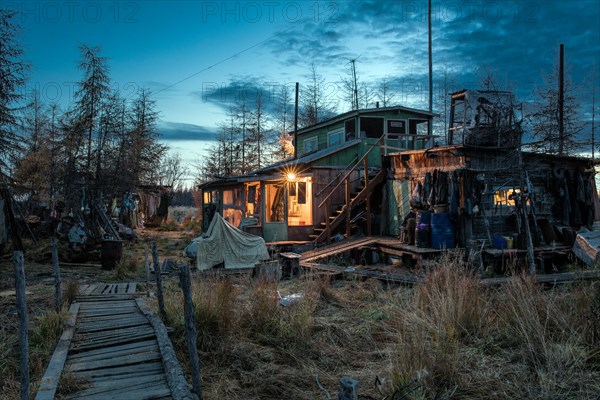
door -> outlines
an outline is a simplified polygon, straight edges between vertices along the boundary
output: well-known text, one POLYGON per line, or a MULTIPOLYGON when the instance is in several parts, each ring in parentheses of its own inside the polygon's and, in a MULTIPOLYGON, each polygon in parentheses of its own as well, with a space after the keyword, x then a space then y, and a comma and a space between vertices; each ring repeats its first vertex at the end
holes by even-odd
POLYGON ((287 204, 286 185, 282 182, 275 182, 271 183, 265 183, 265 208, 264 212, 265 218, 265 222, 263 230, 263 236, 266 242, 279 241, 284 241, 288 239, 287 222, 287 204))

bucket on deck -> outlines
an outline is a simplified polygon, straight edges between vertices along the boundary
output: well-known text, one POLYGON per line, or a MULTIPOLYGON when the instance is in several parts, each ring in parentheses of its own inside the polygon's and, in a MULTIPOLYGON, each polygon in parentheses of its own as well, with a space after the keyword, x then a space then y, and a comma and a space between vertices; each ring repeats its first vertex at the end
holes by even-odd
POLYGON ((422 224, 430 225, 431 223, 431 212, 426 210, 421 210, 416 212, 416 221, 417 225, 422 224))
POLYGON ((431 247, 431 225, 427 224, 417 224, 415 231, 415 242, 416 246, 422 248, 426 248, 431 247))
POLYGON ((437 249, 448 249, 456 247, 455 236, 455 230, 449 215, 448 213, 435 213, 431 215, 431 247, 437 249))
POLYGON ((122 256, 123 244, 122 240, 101 240, 101 261, 102 269, 107 270, 111 270, 116 267, 116 263, 120 261, 122 256))

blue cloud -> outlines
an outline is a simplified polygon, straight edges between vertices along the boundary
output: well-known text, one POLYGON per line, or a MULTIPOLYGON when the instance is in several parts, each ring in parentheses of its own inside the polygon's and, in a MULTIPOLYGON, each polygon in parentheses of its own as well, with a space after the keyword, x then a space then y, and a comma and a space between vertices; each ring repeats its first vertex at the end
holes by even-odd
POLYGON ((159 135, 161 139, 166 141, 189 140, 208 141, 212 141, 216 139, 216 134, 214 129, 205 127, 199 125, 175 122, 162 122, 158 128, 159 135))

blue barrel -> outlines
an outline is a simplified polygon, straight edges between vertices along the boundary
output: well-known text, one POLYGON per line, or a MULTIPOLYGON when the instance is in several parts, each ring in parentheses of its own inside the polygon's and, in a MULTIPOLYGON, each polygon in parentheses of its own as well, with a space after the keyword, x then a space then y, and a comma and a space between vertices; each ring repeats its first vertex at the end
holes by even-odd
POLYGON ((427 248, 431 247, 431 225, 427 224, 417 224, 415 231, 415 246, 423 248, 427 248))
POLYGON ((456 247, 455 236, 455 230, 449 215, 448 213, 435 213, 431 215, 431 247, 438 249, 448 249, 456 247))
POLYGON ((416 212, 416 223, 417 225, 421 224, 430 225, 431 223, 431 216, 433 214, 429 211, 425 210, 421 210, 416 212))

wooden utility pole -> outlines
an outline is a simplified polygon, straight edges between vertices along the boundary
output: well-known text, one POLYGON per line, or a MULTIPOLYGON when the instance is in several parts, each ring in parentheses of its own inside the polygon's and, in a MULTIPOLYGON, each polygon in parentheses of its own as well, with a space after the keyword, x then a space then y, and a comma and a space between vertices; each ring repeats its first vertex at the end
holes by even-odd
POLYGON ((296 159, 298 154, 298 143, 297 139, 298 123, 298 114, 299 92, 299 82, 296 82, 295 87, 295 103, 294 124, 294 159, 296 159))
POLYGON ((20 357, 21 389, 20 387, 21 400, 29 400, 30 383, 29 380, 29 353, 28 330, 28 311, 26 301, 26 286, 24 270, 24 259, 22 250, 13 252, 13 260, 15 280, 15 285, 17 309, 19 317, 19 335, 20 357))
POLYGON ((593 88, 592 91, 592 112, 591 131, 592 151, 592 163, 595 159, 595 88, 593 88))
POLYGON ((561 157, 563 155, 564 147, 564 44, 560 44, 559 67, 559 80, 558 97, 559 95, 558 104, 558 113, 559 135, 559 139, 558 152, 561 157))
MULTIPOLYGON (((433 90, 432 67, 432 37, 431 10, 432 6, 431 4, 431 0, 428 0, 428 60, 429 82, 429 111, 431 114, 433 110, 432 106, 433 98, 433 90)), ((428 124, 428 135, 431 136, 432 134, 432 125, 430 120, 428 124)))
POLYGON ((356 59, 354 59, 350 61, 352 64, 352 69, 354 85, 354 101, 356 109, 357 110, 359 109, 358 96, 357 81, 356 70, 355 65, 356 59))

